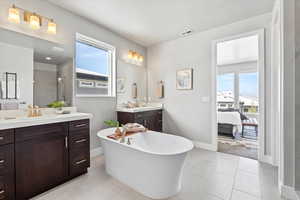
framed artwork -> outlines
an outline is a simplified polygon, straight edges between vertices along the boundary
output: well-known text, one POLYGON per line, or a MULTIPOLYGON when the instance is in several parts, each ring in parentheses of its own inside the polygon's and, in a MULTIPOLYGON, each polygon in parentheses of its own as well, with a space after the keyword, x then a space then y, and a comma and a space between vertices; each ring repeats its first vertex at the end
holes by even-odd
POLYGON ((177 70, 176 79, 176 89, 179 90, 192 90, 193 88, 193 70, 192 68, 189 68, 185 69, 177 70))
POLYGON ((120 78, 117 78, 117 93, 120 94, 125 93, 125 81, 126 79, 122 77, 118 77, 120 78))

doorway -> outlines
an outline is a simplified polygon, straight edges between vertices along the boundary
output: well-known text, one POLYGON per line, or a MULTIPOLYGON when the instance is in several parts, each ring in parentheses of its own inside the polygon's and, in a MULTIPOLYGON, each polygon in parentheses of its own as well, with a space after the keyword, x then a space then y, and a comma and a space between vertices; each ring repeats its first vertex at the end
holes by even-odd
POLYGON ((214 41, 213 44, 213 88, 214 94, 212 112, 213 110, 213 141, 219 152, 227 153, 258 160, 262 160, 264 153, 264 62, 264 29, 214 41))

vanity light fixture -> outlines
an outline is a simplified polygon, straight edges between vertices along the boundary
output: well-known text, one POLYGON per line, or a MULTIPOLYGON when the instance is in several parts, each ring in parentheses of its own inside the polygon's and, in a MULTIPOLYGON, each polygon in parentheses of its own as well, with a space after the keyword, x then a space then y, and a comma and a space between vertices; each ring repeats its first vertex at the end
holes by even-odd
POLYGON ((9 8, 8 13, 8 20, 13 23, 17 23, 19 24, 21 22, 20 17, 20 12, 21 14, 22 12, 24 21, 28 23, 30 27, 34 30, 37 30, 41 28, 42 26, 42 21, 44 20, 48 21, 47 28, 47 32, 50 34, 56 34, 57 26, 53 19, 50 19, 46 17, 24 9, 19 7, 14 6, 16 5, 11 5, 13 6, 9 8))
POLYGON ((52 58, 50 57, 45 57, 46 60, 52 60, 52 58))
POLYGON ((16 8, 14 4, 10 9, 9 7, 8 14, 8 19, 10 22, 19 24, 20 22, 20 14, 19 9, 16 8))
POLYGON ((138 53, 134 51, 130 50, 128 52, 126 61, 129 63, 139 65, 141 65, 144 60, 144 57, 138 53))

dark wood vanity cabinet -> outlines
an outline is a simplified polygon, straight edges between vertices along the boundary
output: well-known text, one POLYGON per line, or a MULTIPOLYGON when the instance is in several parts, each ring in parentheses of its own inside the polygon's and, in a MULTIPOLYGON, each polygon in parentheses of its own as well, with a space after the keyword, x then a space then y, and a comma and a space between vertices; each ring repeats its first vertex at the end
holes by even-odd
POLYGON ((117 117, 118 121, 122 124, 131 123, 137 123, 141 124, 150 130, 161 132, 162 132, 162 110, 150 110, 152 111, 134 112, 136 113, 126 112, 122 112, 118 111, 117 113, 117 117))
POLYGON ((50 124, 16 129, 15 134, 16 143, 15 146, 16 181, 16 195, 17 199, 28 199, 53 187, 65 181, 68 175, 68 148, 67 144, 68 132, 68 128, 67 123, 59 123, 55 124, 50 124))
POLYGON ((13 129, 0 132, 0 144, 1 142, 1 133, 8 136, 7 132, 10 132, 9 138, 13 138, 11 143, 0 146, 0 199, 11 200, 15 199, 19 200, 28 199, 77 176, 87 172, 87 168, 90 166, 89 137, 89 120, 80 120, 68 122, 58 123, 42 125, 13 129), (3 159, 5 162, 1 162, 3 159))
POLYGON ((15 199, 15 184, 14 177, 15 179, 14 173, 15 175, 14 158, 14 130, 4 130, 0 131, 0 200, 8 200, 15 199))

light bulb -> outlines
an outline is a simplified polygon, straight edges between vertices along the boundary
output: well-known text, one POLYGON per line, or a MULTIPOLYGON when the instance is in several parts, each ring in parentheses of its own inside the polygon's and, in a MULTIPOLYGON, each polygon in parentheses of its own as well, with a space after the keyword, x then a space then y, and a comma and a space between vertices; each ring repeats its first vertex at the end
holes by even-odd
POLYGON ((139 55, 138 60, 141 62, 143 62, 144 59, 142 55, 139 55))
POLYGON ((16 5, 13 5, 10 9, 9 7, 8 15, 8 19, 10 22, 19 24, 20 22, 20 14, 19 9, 14 6, 16 5))
POLYGON ((133 57, 133 52, 131 51, 129 51, 127 57, 130 59, 134 58, 133 57))
POLYGON ((34 13, 30 16, 29 23, 31 28, 35 30, 39 29, 40 27, 40 18, 34 13))
POLYGON ((55 24, 53 20, 50 20, 48 23, 48 28, 47 32, 50 34, 56 34, 56 25, 57 27, 56 22, 55 24))
POLYGON ((133 59, 137 61, 138 59, 138 53, 134 52, 133 55, 133 59))

